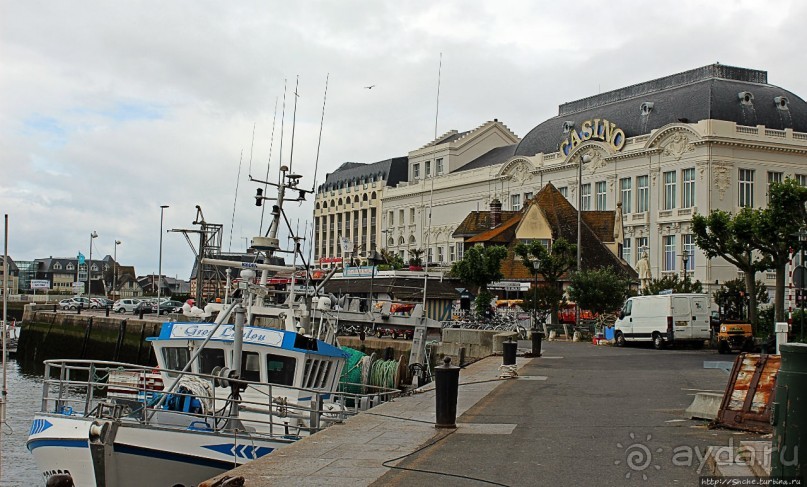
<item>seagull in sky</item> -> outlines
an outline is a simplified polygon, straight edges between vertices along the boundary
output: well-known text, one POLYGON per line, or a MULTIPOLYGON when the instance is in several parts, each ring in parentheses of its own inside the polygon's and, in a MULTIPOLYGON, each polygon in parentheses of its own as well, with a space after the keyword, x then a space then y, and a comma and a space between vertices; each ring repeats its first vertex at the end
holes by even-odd
POLYGON ((369 85, 371 86, 366 86, 363 88, 367 89, 371 89, 375 87, 377 85, 369 85))

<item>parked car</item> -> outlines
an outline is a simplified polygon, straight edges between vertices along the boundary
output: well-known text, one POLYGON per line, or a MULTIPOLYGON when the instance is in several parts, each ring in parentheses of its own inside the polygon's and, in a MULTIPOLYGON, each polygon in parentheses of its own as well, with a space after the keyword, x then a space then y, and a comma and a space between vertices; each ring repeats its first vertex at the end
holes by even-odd
POLYGON ((111 300, 106 298, 90 298, 91 304, 91 308, 103 309, 107 307, 111 307, 115 302, 111 300))
POLYGON ((122 313, 133 312, 134 309, 140 301, 139 299, 130 298, 126 298, 117 300, 113 305, 113 311, 117 313, 122 313))
POLYGON ((91 303, 89 299, 85 297, 76 296, 76 297, 67 298, 60 301, 59 306, 64 310, 74 310, 80 307, 83 309, 87 309, 91 308, 91 303))
POLYGON ((146 313, 150 313, 154 312, 154 307, 155 301, 151 299, 143 299, 133 308, 132 313, 135 314, 146 313))
MULTIPOLYGON (((165 300, 160 303, 159 308, 159 315, 178 312, 177 310, 181 308, 184 303, 179 301, 169 300, 165 300)), ((156 312, 157 308, 156 303, 152 303, 152 312, 156 312)))

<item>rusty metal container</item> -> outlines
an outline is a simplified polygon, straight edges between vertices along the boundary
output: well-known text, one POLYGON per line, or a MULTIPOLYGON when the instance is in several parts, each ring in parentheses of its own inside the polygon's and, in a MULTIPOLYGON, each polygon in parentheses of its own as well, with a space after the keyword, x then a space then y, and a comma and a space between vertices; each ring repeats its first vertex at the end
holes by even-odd
POLYGON ((730 428, 761 433, 771 433, 772 427, 770 422, 772 398, 780 366, 780 356, 776 355, 741 353, 737 358, 732 369, 726 391, 721 404, 716 421, 719 424, 730 428))

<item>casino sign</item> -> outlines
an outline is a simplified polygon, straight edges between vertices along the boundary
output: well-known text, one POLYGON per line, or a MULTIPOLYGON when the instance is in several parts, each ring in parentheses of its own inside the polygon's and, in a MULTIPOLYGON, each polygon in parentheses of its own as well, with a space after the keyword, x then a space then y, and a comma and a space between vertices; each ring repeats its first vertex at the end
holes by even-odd
POLYGON ((570 130, 570 136, 560 144, 560 150, 566 155, 584 141, 591 140, 599 140, 608 143, 615 151, 619 151, 625 146, 626 138, 624 131, 611 122, 606 119, 591 119, 583 122, 579 132, 573 129, 570 130))

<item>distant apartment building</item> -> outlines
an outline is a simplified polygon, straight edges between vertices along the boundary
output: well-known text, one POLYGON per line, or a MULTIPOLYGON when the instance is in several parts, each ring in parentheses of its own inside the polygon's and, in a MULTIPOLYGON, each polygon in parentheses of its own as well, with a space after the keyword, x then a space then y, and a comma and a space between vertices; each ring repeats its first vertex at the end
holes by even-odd
POLYGON ((407 157, 397 157, 370 164, 348 162, 343 164, 334 172, 327 174, 325 181, 317 190, 314 213, 314 265, 326 268, 338 265, 352 258, 357 262, 366 257, 367 251, 380 249, 381 235, 385 230, 380 220, 382 198, 387 188, 407 179, 407 157), (346 255, 343 248, 352 249, 346 255))

